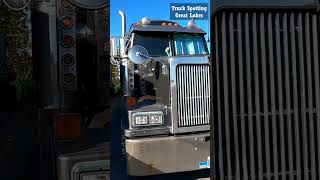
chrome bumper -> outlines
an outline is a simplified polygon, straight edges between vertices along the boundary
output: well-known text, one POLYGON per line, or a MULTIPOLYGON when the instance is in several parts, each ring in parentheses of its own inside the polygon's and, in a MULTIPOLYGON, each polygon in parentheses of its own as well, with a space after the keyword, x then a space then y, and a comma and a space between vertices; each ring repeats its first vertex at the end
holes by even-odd
POLYGON ((134 139, 127 139, 126 142, 127 166, 127 173, 132 176, 144 176, 168 173, 181 172, 188 171, 192 171, 204 168, 209 168, 208 164, 208 160, 210 155, 210 132, 198 134, 176 136, 148 138, 134 139))

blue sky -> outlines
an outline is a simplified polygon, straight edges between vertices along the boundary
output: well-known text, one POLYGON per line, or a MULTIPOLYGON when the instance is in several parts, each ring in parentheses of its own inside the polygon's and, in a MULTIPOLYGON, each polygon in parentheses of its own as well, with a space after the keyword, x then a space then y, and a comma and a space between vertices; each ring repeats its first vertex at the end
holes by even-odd
MULTIPOLYGON (((146 16, 151 19, 157 19, 170 20, 170 3, 208 3, 209 7, 209 0, 110 0, 110 22, 111 36, 121 36, 121 18, 117 11, 124 10, 126 14, 127 20, 127 31, 130 26, 133 23, 141 21, 142 18, 146 16)), ((197 20, 196 23, 199 26, 209 34, 209 20, 197 20)), ((188 20, 180 20, 178 21, 174 20, 183 26, 187 26, 188 20)))

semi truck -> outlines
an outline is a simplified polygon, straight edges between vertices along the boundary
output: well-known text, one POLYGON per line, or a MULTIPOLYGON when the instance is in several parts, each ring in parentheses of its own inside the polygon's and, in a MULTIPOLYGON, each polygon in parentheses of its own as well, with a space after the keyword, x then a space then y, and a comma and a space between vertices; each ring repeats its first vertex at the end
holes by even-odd
POLYGON ((211 27, 212 51, 216 61, 211 65, 212 93, 211 99, 214 106, 211 110, 212 141, 211 170, 213 179, 295 179, 314 180, 320 178, 320 117, 319 40, 320 19, 319 14, 319 0, 284 0, 280 1, 272 0, 265 1, 257 0, 211 0, 211 27))
POLYGON ((115 115, 121 123, 122 139, 121 150, 125 164, 126 173, 131 176, 145 176, 192 171, 209 168, 210 138, 209 111, 210 107, 210 90, 209 71, 210 59, 205 37, 205 32, 192 21, 188 22, 188 27, 183 27, 175 22, 164 20, 151 20, 146 17, 139 22, 133 23, 127 32, 126 27, 126 17, 124 12, 119 11, 122 18, 122 37, 114 37, 110 39, 111 45, 110 52, 112 64, 119 65, 122 95, 120 114, 115 115))
POLYGON ((126 35, 125 14, 121 12, 123 20, 123 37, 109 40, 109 3, 105 1, 81 0, 57 0, 43 1, 32 1, 31 11, 32 27, 32 48, 34 68, 36 104, 36 112, 38 124, 38 141, 40 145, 40 165, 39 171, 40 179, 65 180, 92 179, 110 178, 110 130, 109 125, 112 101, 111 92, 110 61, 120 67, 122 98, 120 105, 121 113, 112 115, 121 122, 123 154, 126 164, 126 173, 131 176, 145 176, 178 172, 195 171, 209 168, 209 145, 210 137, 209 117, 210 101, 209 66, 210 62, 208 50, 204 37, 206 33, 191 21, 186 28, 177 23, 169 21, 151 21, 146 17, 140 22, 133 24, 126 35))
POLYGON ((111 101, 110 96, 110 90, 109 35, 109 1, 91 0, 34 0, 31 5, 32 37, 32 51, 33 55, 36 102, 36 110, 38 125, 38 142, 40 146, 40 158, 39 179, 56 180, 110 179, 110 157, 108 133, 110 108, 111 101))

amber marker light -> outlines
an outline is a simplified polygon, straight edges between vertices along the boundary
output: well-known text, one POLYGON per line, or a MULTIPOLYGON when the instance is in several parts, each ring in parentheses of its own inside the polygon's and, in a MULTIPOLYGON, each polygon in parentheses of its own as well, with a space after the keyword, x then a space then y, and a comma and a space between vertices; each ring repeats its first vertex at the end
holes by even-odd
POLYGON ((73 46, 74 44, 74 38, 73 37, 69 35, 65 35, 63 38, 62 43, 64 47, 69 48, 73 46))
POLYGON ((61 23, 63 28, 68 29, 72 28, 73 24, 73 19, 72 18, 67 16, 68 17, 65 17, 63 18, 61 23))
POLYGON ((81 134, 81 115, 76 113, 67 113, 63 114, 59 114, 55 115, 55 121, 54 125, 55 129, 55 137, 58 139, 69 140, 73 140, 79 138, 81 134))
POLYGON ((74 57, 70 54, 65 54, 62 58, 62 63, 66 66, 72 66, 74 63, 74 57))
POLYGON ((72 83, 75 79, 75 78, 74 74, 70 73, 66 73, 65 75, 64 73, 64 77, 63 80, 64 78, 64 83, 68 85, 72 84, 72 83))
POLYGON ((70 1, 68 0, 62 0, 61 3, 63 8, 67 10, 71 9, 72 5, 70 1))
POLYGON ((127 105, 130 107, 132 107, 136 105, 136 101, 135 97, 128 97, 127 100, 127 105))

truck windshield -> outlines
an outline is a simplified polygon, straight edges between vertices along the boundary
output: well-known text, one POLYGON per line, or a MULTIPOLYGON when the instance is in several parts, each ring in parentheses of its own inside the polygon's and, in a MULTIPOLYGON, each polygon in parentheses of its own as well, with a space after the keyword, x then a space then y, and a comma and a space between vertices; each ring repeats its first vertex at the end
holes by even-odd
POLYGON ((135 33, 134 38, 133 45, 139 45, 145 47, 151 57, 162 56, 170 56, 170 39, 171 41, 169 34, 165 33, 142 33, 144 34, 139 33, 135 33))
POLYGON ((199 35, 195 34, 176 34, 173 36, 174 42, 176 55, 201 55, 208 54, 207 48, 206 48, 203 37, 199 35))
POLYGON ((175 52, 177 56, 190 55, 204 55, 208 54, 208 52, 203 36, 196 34, 176 34, 162 33, 158 32, 156 33, 136 32, 134 35, 133 45, 139 45, 145 47, 151 57, 172 56, 172 51, 176 51, 175 52), (174 44, 170 46, 170 42, 174 42, 174 44))

